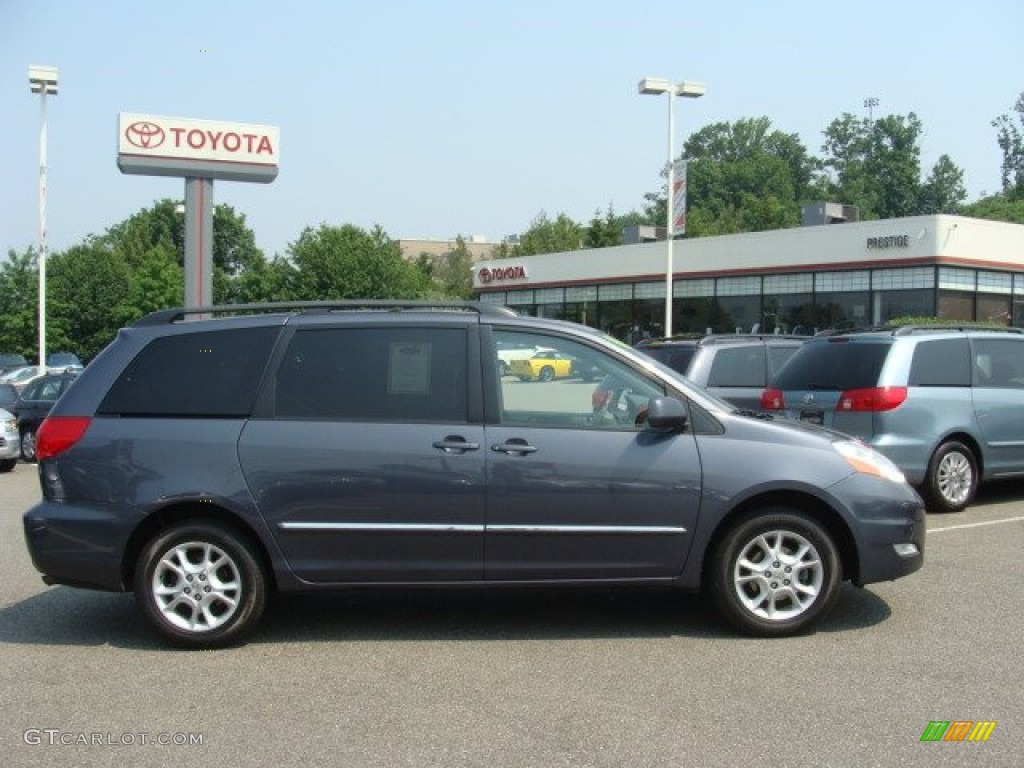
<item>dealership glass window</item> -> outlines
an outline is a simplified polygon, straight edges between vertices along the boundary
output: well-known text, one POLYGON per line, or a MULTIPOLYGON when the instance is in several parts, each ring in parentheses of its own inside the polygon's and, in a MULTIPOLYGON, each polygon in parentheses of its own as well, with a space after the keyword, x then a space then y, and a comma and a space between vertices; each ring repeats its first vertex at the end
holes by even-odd
POLYGON ((674 333, 703 333, 714 326, 713 318, 714 306, 714 299, 709 297, 675 298, 673 302, 674 307, 673 328, 674 333))
POLYGON ((534 290, 526 290, 524 291, 509 291, 506 295, 506 305, 520 307, 526 305, 530 305, 534 304, 534 290))
POLYGON ((538 289, 534 291, 534 303, 539 305, 544 304, 558 304, 563 302, 564 298, 564 290, 561 288, 547 288, 545 289, 538 289))
POLYGON ((596 302, 598 298, 598 291, 597 286, 571 286, 565 288, 565 300, 568 302, 596 302))
POLYGON ((478 300, 482 303, 502 305, 503 307, 506 303, 506 293, 502 291, 500 292, 488 292, 480 294, 480 295, 478 300))
POLYGON ((711 326, 714 332, 719 333, 749 332, 754 325, 762 323, 761 298, 760 294, 755 296, 720 296, 716 298, 711 318, 711 326))
POLYGON ((791 333, 801 335, 813 335, 815 325, 814 302, 812 293, 796 294, 764 295, 761 323, 756 329, 752 327, 745 330, 767 333, 791 333))
POLYGON ((941 267, 938 271, 938 288, 956 291, 975 291, 977 284, 975 270, 957 268, 941 267))
POLYGON ((633 295, 633 288, 632 284, 609 284, 598 286, 598 299, 602 302, 632 299, 633 295))
POLYGON ((935 288, 935 269, 931 267, 916 267, 918 268, 894 269, 884 269, 874 270, 872 274, 872 289, 882 291, 903 291, 911 289, 935 288))
POLYGON ((872 322, 870 314, 870 293, 865 290, 846 292, 819 292, 815 294, 815 325, 819 330, 827 328, 839 329, 870 326, 872 322))
MULTIPOLYGON (((715 294, 715 281, 711 278, 705 279, 683 280, 678 280, 674 283, 673 290, 673 297, 678 298, 701 297, 713 297, 715 294)), ((1024 293, 1024 283, 1022 283, 1022 293, 1024 293)))
POLYGON ((826 272, 815 274, 814 291, 819 294, 824 293, 867 292, 870 288, 871 273, 861 269, 861 271, 839 272, 826 272))
POLYGON ((759 296, 762 292, 761 283, 761 277, 719 278, 716 282, 716 296, 738 296, 755 295, 759 296))
POLYGON ((599 314, 599 322, 598 327, 605 332, 621 340, 626 340, 634 325, 633 310, 633 303, 630 299, 619 301, 602 301, 598 304, 599 314))
POLYGON ((1011 294, 1013 290, 1013 275, 1009 273, 979 271, 977 274, 977 290, 981 293, 1011 294))
MULTIPOLYGON (((661 299, 638 299, 634 302, 633 313, 634 323, 624 340, 631 345, 643 339, 664 335, 665 300, 661 299)), ((673 331, 677 330, 674 315, 673 322, 673 331)))
POLYGON ((935 298, 934 291, 930 289, 926 290, 882 290, 874 292, 874 299, 877 310, 875 316, 878 322, 883 322, 900 317, 928 317, 935 316, 935 298))
POLYGON ((810 294, 813 290, 813 274, 795 274, 771 275, 763 277, 763 292, 765 296, 785 294, 810 294))
POLYGON ((976 296, 976 320, 1000 324, 1011 325, 1012 319, 1012 304, 1010 295, 979 293, 976 296))
POLYGON ((940 290, 938 294, 938 306, 936 315, 944 319, 969 321, 974 320, 974 305, 975 293, 966 291, 940 290))
POLYGON ((660 282, 650 282, 636 283, 634 286, 634 296, 638 299, 651 299, 660 298, 664 300, 665 294, 666 282, 662 281, 660 282))

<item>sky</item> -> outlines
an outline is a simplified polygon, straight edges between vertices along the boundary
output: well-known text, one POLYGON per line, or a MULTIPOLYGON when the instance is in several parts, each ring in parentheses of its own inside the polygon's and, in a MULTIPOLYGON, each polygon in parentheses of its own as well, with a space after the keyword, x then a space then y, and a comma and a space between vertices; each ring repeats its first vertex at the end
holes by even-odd
POLYGON ((0 255, 38 243, 40 97, 29 92, 27 70, 33 64, 59 67, 59 95, 48 98, 48 242, 51 253, 70 247, 164 198, 184 198, 184 180, 121 174, 116 165, 116 114, 127 112, 279 126, 279 177, 271 184, 215 181, 214 198, 244 215, 265 255, 285 254, 304 228, 331 225, 381 226, 392 239, 482 237, 493 242, 527 229, 540 211, 584 222, 611 206, 617 214, 643 209, 645 193, 659 191, 667 155, 667 97, 639 96, 636 83, 645 76, 700 81, 708 86, 704 98, 676 100, 676 149, 695 130, 715 123, 767 116, 775 129, 798 135, 811 153, 820 156, 825 127, 845 113, 866 117, 865 99, 878 99, 873 116, 916 113, 922 124, 922 174, 945 153, 964 171, 969 202, 999 191, 1001 158, 992 119, 1009 113, 1024 88, 1024 1, 980 0, 955 6, 927 0, 860 0, 848 3, 742 0, 239 0, 0 0, 0 255))

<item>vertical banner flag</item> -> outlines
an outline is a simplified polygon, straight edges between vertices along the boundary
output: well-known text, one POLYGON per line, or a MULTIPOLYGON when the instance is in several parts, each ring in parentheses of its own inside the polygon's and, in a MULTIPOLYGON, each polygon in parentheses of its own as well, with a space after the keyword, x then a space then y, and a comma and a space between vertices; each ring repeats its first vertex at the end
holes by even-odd
POLYGON ((673 162, 674 180, 672 194, 673 225, 669 237, 685 233, 686 223, 687 181, 687 160, 680 159, 673 162))

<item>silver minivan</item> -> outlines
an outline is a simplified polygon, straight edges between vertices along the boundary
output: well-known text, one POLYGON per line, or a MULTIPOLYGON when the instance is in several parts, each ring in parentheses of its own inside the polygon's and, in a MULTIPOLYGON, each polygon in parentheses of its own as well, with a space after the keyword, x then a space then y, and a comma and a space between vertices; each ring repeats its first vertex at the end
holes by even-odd
POLYGON ((907 326, 892 330, 842 333, 808 340, 780 370, 762 396, 762 408, 796 420, 818 424, 858 437, 891 459, 921 491, 932 511, 960 511, 972 502, 980 481, 1024 474, 1024 333, 1019 329, 982 329, 966 327, 907 326))

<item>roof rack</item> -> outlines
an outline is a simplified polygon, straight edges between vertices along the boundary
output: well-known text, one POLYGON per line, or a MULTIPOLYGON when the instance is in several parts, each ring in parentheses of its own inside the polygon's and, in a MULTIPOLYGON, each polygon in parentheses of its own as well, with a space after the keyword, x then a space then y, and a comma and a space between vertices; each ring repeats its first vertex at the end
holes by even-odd
POLYGON ((1019 334, 1024 333, 1024 329, 1004 326, 995 326, 952 324, 937 324, 935 325, 909 325, 901 326, 891 331, 893 336, 902 336, 931 331, 958 331, 962 332, 975 331, 1001 332, 1019 334))
POLYGON ((504 306, 479 302, 375 299, 361 300, 345 300, 272 302, 203 306, 189 308, 181 307, 155 311, 144 316, 134 323, 133 327, 156 326, 175 323, 194 315, 246 314, 281 312, 325 313, 335 311, 348 311, 367 310, 401 312, 406 310, 417 311, 424 310, 474 312, 482 316, 493 317, 504 317, 517 316, 516 311, 504 306))

